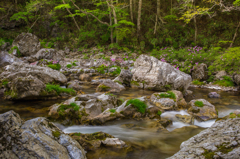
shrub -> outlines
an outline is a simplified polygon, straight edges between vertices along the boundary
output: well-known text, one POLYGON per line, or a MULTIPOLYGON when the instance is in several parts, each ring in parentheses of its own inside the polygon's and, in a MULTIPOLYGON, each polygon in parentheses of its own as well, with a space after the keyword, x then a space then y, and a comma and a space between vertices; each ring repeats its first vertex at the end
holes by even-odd
POLYGON ((194 102, 195 106, 199 107, 203 107, 204 105, 202 101, 196 101, 194 102))
POLYGON ((61 65, 59 64, 51 64, 47 65, 47 66, 55 70, 60 70, 61 69, 61 65))
POLYGON ((111 109, 109 110, 111 113, 115 113, 117 111, 115 109, 111 109))
POLYGON ((131 99, 127 101, 126 106, 128 106, 130 104, 134 106, 136 108, 137 108, 138 111, 143 114, 145 113, 147 106, 148 105, 144 104, 146 103, 138 99, 131 99))
POLYGON ((239 60, 240 62, 240 47, 235 47, 227 50, 223 55, 219 55, 214 62, 209 68, 209 74, 212 74, 214 72, 224 70, 229 73, 231 74, 236 73, 240 73, 239 60))
POLYGON ((68 68, 71 68, 72 66, 73 65, 69 64, 65 66, 68 68))
POLYGON ((162 93, 158 95, 162 98, 167 98, 176 99, 176 95, 171 91, 167 91, 166 93, 162 93))
POLYGON ((69 94, 74 95, 76 94, 75 90, 74 90, 71 88, 62 88, 58 85, 46 84, 46 91, 49 92, 56 91, 58 95, 61 93, 65 93, 69 94))
POLYGON ((193 79, 192 84, 197 85, 205 85, 205 83, 203 82, 198 81, 200 80, 194 80, 193 79))
POLYGON ((234 84, 232 80, 229 76, 223 76, 224 80, 220 80, 213 83, 221 86, 229 87, 234 86, 234 84))

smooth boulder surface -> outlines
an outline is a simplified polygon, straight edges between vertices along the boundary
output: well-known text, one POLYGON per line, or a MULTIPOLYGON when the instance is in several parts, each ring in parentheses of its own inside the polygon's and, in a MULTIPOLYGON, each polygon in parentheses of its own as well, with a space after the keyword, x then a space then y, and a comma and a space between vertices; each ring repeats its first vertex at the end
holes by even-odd
POLYGON ((17 46, 20 52, 23 56, 29 56, 34 55, 39 51, 41 47, 38 37, 30 33, 23 33, 19 35, 18 34, 17 38, 14 39, 12 46, 17 46))
POLYGON ((235 119, 220 120, 218 121, 209 128, 205 130, 194 136, 188 140, 182 143, 180 147, 180 151, 171 157, 167 158, 170 159, 187 159, 198 158, 202 159, 207 158, 213 158, 234 159, 239 159, 240 153, 240 133, 239 129, 240 125, 240 118, 233 118, 235 119))
POLYGON ((19 115, 13 111, 10 111, 0 115, 0 158, 17 159, 27 158, 42 159, 76 159, 74 158, 82 159, 86 159, 85 152, 79 143, 71 138, 71 137, 65 134, 57 127, 53 123, 49 122, 46 118, 41 117, 29 120, 25 122, 21 119, 19 115))
POLYGON ((20 62, 22 61, 18 58, 12 55, 5 51, 0 51, 0 67, 4 67, 5 66, 10 65, 15 62, 20 62))
POLYGON ((169 64, 165 62, 160 61, 154 57, 145 55, 140 55, 138 59, 134 62, 134 67, 131 71, 133 75, 132 79, 132 83, 138 84, 140 88, 154 90, 165 91, 171 89, 183 91, 186 91, 192 81, 192 80, 191 76, 185 73, 178 70, 169 64))
POLYGON ((46 83, 51 83, 66 84, 67 80, 67 78, 61 73, 57 71, 47 67, 42 67, 34 65, 30 65, 25 63, 21 63, 15 62, 14 63, 5 67, 5 72, 3 72, 0 76, 1 79, 8 79, 8 81, 11 81, 19 77, 25 77, 29 75, 30 75, 37 78, 43 82, 43 83, 48 84, 46 83))
POLYGON ((194 115, 192 116, 203 121, 211 120, 212 119, 216 119, 218 118, 218 114, 214 105, 213 105, 206 100, 204 99, 199 99, 195 100, 192 100, 189 102, 190 108, 188 109, 188 113, 192 115, 194 115), (201 101, 203 104, 203 106, 201 107, 195 105, 196 100, 197 101, 201 101))

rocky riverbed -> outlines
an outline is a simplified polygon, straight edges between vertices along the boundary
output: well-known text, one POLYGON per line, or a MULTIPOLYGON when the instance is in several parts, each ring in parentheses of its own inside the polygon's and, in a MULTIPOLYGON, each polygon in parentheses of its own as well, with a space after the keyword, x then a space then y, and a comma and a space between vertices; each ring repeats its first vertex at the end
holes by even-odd
MULTIPOLYGON (((148 158, 152 159, 159 158, 238 158, 238 139, 239 133, 237 129, 239 122, 240 102, 238 89, 237 74, 233 78, 236 86, 227 88, 201 82, 202 86, 195 87, 191 86, 192 79, 205 79, 206 71, 206 65, 200 65, 191 75, 184 73, 167 63, 150 56, 133 54, 129 58, 127 53, 121 53, 114 55, 110 53, 102 53, 98 50, 92 50, 86 54, 52 49, 40 48, 38 38, 30 33, 25 36, 20 35, 13 43, 25 57, 18 58, 13 54, 2 51, 0 61, 1 71, 0 78, 1 82, 0 127, 0 158, 100 158, 104 159, 111 158, 148 158), (217 92, 208 88, 218 88, 217 92), (28 44, 31 40, 32 45, 28 44)), ((215 75, 219 79, 225 77, 226 73, 220 72, 215 75)))

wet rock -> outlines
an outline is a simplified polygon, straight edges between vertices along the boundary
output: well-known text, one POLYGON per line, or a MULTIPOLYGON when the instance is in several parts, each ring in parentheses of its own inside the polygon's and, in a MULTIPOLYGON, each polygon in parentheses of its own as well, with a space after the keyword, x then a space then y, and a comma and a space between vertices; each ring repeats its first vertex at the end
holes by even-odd
POLYGON ((51 83, 66 84, 67 80, 67 78, 61 73, 57 71, 47 67, 42 67, 34 65, 31 65, 23 63, 21 63, 15 62, 10 65, 6 66, 5 71, 0 76, 0 78, 4 79, 2 78, 8 79, 8 81, 11 81, 19 77, 25 77, 28 75, 30 75, 37 78, 43 82, 43 83, 48 84, 46 83, 51 83))
POLYGON ((218 93, 214 92, 210 92, 208 95, 209 98, 220 98, 220 95, 218 93))
POLYGON ((233 112, 233 113, 237 115, 239 115, 240 113, 240 109, 238 109, 233 112))
POLYGON ((120 75, 113 80, 113 81, 117 81, 127 86, 130 86, 132 77, 132 73, 128 70, 122 69, 120 75))
POLYGON ((106 91, 114 93, 115 92, 119 92, 126 89, 125 88, 123 85, 122 85, 116 82, 111 81, 113 80, 108 79, 106 80, 105 80, 97 87, 96 91, 101 92, 108 92, 106 91))
POLYGON ((200 133, 194 136, 188 140, 182 143, 180 147, 180 151, 168 159, 191 158, 216 158, 235 159, 239 158, 240 154, 239 142, 240 138, 239 134, 240 118, 233 118, 235 119, 220 120, 218 121, 209 128, 200 132, 200 133))
POLYGON ((164 62, 159 61, 159 60, 154 57, 145 55, 140 55, 140 57, 136 60, 134 64, 134 68, 131 71, 133 75, 132 79, 132 83, 138 83, 139 87, 144 89, 157 90, 164 91, 173 89, 175 90, 186 91, 190 84, 192 80, 191 76, 184 73, 178 70, 169 64, 164 62))
POLYGON ((184 92, 184 96, 188 96, 193 94, 193 91, 189 90, 188 90, 184 92))
POLYGON ((239 86, 240 86, 240 74, 237 74, 233 76, 233 79, 235 83, 239 86))
POLYGON ((162 92, 158 93, 155 93, 151 95, 150 101, 155 105, 160 108, 164 110, 173 110, 177 108, 177 104, 176 101, 175 103, 176 99, 166 98, 160 97, 161 94, 165 94, 167 92, 162 92))
POLYGON ((79 76, 79 80, 87 82, 91 81, 91 78, 89 74, 84 74, 86 73, 82 74, 79 76))
POLYGON ((191 124, 193 124, 194 120, 195 119, 191 116, 187 115, 176 114, 175 117, 180 121, 184 123, 191 124))
POLYGON ((170 125, 172 125, 172 121, 168 119, 163 119, 159 120, 159 123, 165 128, 170 125))
POLYGON ((126 146, 125 142, 117 138, 106 138, 103 142, 102 140, 103 145, 117 148, 122 148, 126 146))
POLYGON ((23 56, 28 56, 35 55, 40 49, 40 43, 38 37, 30 33, 23 33, 19 35, 18 35, 16 39, 14 39, 12 46, 17 46, 20 52, 23 56))
POLYGON ((207 80, 208 78, 207 65, 203 63, 201 63, 201 64, 196 66, 193 71, 192 74, 192 78, 195 80, 207 80))
POLYGON ((73 81, 71 81, 66 84, 68 84, 68 88, 72 88, 77 91, 80 91, 81 90, 81 86, 79 85, 79 81, 75 80, 73 81))
POLYGON ((36 53, 36 54, 29 57, 28 60, 29 62, 33 62, 43 59, 45 59, 57 61, 61 61, 65 56, 65 55, 64 51, 60 50, 61 51, 57 51, 54 49, 48 49, 44 48, 40 50, 36 53))
POLYGON ((148 116, 150 119, 154 119, 155 118, 160 119, 161 117, 160 116, 162 112, 162 111, 163 110, 158 107, 153 106, 149 106, 147 110, 148 114, 148 116))
POLYGON ((58 128, 54 124, 50 122, 46 119, 41 117, 33 119, 23 122, 18 114, 12 111, 8 112, 0 115, 0 136, 1 141, 6 141, 1 143, 0 152, 0 158, 10 158, 14 159, 19 158, 37 158, 51 158, 68 159, 77 158, 82 159, 86 159, 85 152, 78 142, 74 140, 69 136, 65 134, 58 128))
POLYGON ((110 109, 109 108, 107 109, 102 113, 95 117, 91 120, 92 125, 101 125, 107 122, 108 121, 114 120, 115 119, 121 115, 119 114, 110 112, 110 109))
POLYGON ((204 99, 198 99, 196 100, 192 100, 189 102, 190 108, 188 109, 188 113, 192 115, 193 115, 193 117, 200 120, 205 121, 218 118, 218 114, 215 108, 216 107, 204 99), (200 102, 203 104, 196 104, 200 102))
POLYGON ((0 51, 0 67, 4 67, 5 66, 10 65, 15 62, 20 62, 23 61, 18 58, 12 55, 5 51, 0 51))

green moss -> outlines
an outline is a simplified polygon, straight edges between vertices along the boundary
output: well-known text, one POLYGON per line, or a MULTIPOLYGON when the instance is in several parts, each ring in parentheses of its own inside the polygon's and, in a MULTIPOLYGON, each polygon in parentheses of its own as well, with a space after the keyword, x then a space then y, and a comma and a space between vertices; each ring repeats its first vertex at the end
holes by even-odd
POLYGON ((76 93, 76 91, 71 88, 62 88, 58 85, 46 84, 46 91, 49 92, 56 91, 58 95, 61 93, 65 93, 73 95, 77 94, 76 93))
POLYGON ((219 149, 220 153, 221 152, 225 154, 226 154, 232 151, 234 149, 231 147, 227 147, 225 146, 229 143, 224 143, 221 145, 216 147, 219 149))
POLYGON ((7 79, 3 79, 5 80, 2 80, 2 84, 5 88, 9 82, 7 79))
POLYGON ((74 111, 78 111, 79 110, 79 106, 75 103, 71 103, 70 105, 63 105, 63 104, 59 106, 57 111, 60 116, 64 116, 65 112, 64 114, 65 110, 72 108, 74 111))
POLYGON ((61 133, 58 131, 52 131, 52 135, 57 138, 60 137, 61 133))
POLYGON ((224 80, 220 80, 213 83, 216 84, 220 86, 230 87, 234 86, 234 84, 231 78, 227 76, 223 76, 224 80))
POLYGON ((203 82, 198 81, 200 80, 194 80, 193 79, 192 84, 197 85, 205 85, 205 83, 203 82))
POLYGON ((176 95, 171 91, 167 91, 166 93, 162 93, 158 95, 159 97, 163 98, 167 98, 176 99, 176 95))
POLYGON ((61 65, 59 64, 50 64, 46 66, 48 66, 48 67, 53 69, 56 70, 60 70, 61 69, 61 65))
POLYGON ((71 68, 72 66, 73 65, 69 64, 65 66, 68 68, 71 68))
POLYGON ((230 117, 232 119, 237 117, 237 115, 233 113, 230 113, 229 115, 229 119, 230 117))
POLYGON ((109 89, 111 88, 103 84, 102 84, 98 87, 100 88, 104 91, 109 89))
POLYGON ((83 134, 79 133, 74 133, 75 136, 81 136, 83 134))
POLYGON ((115 113, 117 111, 115 109, 111 109, 109 110, 111 113, 115 113))
POLYGON ((202 154, 205 158, 206 159, 213 159, 213 158, 215 154, 215 152, 210 152, 212 151, 204 150, 206 151, 202 154))
POLYGON ((171 85, 165 85, 164 87, 169 90, 170 88, 171 90, 171 85))
POLYGON ((17 56, 20 57, 22 56, 20 52, 20 51, 17 46, 13 46, 10 50, 9 53, 12 54, 14 52, 12 51, 16 49, 17 51, 17 56))
POLYGON ((131 99, 127 101, 126 106, 130 105, 130 104, 134 106, 136 108, 137 108, 138 111, 143 114, 145 113, 147 106, 148 105, 144 104, 146 103, 138 99, 131 99))
POLYGON ((116 82, 122 85, 122 84, 123 83, 118 80, 113 81, 116 82))
POLYGON ((118 66, 114 66, 118 68, 109 74, 113 75, 111 76, 116 76, 120 74, 121 72, 121 68, 118 66))
POLYGON ((138 82, 136 81, 131 81, 132 86, 133 85, 140 86, 138 82))
POLYGON ((159 112, 158 110, 157 115, 161 116, 162 112, 160 110, 159 112))
POLYGON ((195 100, 194 105, 198 107, 203 107, 204 105, 202 101, 196 101, 195 100))

